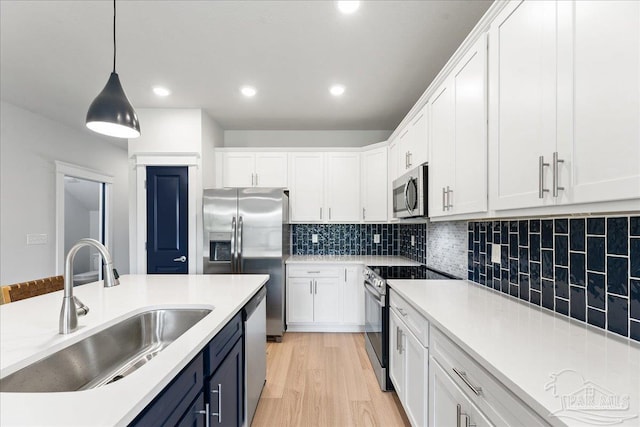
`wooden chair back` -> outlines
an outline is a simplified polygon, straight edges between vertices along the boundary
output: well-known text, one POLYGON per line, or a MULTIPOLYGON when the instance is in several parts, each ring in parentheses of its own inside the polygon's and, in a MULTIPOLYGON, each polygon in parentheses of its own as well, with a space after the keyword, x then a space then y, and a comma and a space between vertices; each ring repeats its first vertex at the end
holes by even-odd
POLYGON ((54 276, 41 279, 9 285, 3 286, 0 289, 0 303, 7 303, 33 297, 64 289, 64 281, 63 276, 54 276))

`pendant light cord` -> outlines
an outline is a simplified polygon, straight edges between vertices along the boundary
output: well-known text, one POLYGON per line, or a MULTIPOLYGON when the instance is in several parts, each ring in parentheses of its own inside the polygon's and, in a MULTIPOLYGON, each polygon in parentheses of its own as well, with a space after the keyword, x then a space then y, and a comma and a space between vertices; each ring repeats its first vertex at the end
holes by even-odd
POLYGON ((116 0, 114 0, 113 3, 114 14, 113 19, 113 43, 114 47, 113 52, 114 52, 113 63, 113 73, 117 72, 116 71, 116 0))

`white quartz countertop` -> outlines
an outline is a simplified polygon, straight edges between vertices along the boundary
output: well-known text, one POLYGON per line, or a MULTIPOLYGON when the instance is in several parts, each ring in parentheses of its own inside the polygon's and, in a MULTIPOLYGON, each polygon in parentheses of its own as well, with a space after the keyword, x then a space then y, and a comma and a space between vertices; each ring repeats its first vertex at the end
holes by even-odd
MULTIPOLYGON (((515 394, 543 417, 554 412, 563 416, 561 399, 590 385, 612 398, 628 401, 628 410, 585 411, 591 415, 628 419, 619 425, 640 426, 640 345, 632 341, 522 302, 511 297, 467 281, 423 280, 388 280, 389 285, 419 310, 431 323, 463 349, 515 394), (571 369, 555 383, 555 388, 546 387, 553 380, 552 375, 561 373, 571 369)), ((584 421, 559 416, 553 424, 586 425, 584 421)))
POLYGON ((292 255, 287 258, 286 264, 305 264, 328 263, 353 264, 359 264, 373 266, 417 266, 421 265, 420 263, 401 256, 377 256, 333 255, 292 255))
POLYGON ((126 377, 109 385, 87 391, 48 393, 0 393, 0 426, 26 425, 49 426, 108 426, 128 424, 204 347, 268 280, 268 275, 125 275, 120 277, 120 286, 105 289, 100 281, 74 288, 74 294, 91 309, 87 315, 79 318, 79 329, 68 335, 58 335, 58 321, 62 298, 61 291, 0 306, 0 377, 7 375, 45 356, 74 343, 131 315, 152 308, 213 308, 213 311, 166 348, 151 361, 126 377))

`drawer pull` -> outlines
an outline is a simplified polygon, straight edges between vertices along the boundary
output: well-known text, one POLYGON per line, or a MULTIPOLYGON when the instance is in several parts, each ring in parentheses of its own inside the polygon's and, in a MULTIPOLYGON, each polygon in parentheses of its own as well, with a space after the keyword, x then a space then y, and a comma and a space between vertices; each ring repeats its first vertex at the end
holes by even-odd
POLYGON ((399 307, 397 307, 398 310, 400 314, 404 317, 405 317, 409 314, 403 309, 399 307))
POLYGON ((460 371, 456 368, 452 368, 453 370, 462 380, 473 392, 476 396, 481 396, 482 392, 482 388, 480 387, 475 386, 471 384, 467 377, 466 372, 462 371, 460 371))
POLYGON ((308 274, 318 274, 321 272, 319 271, 307 271, 308 274))

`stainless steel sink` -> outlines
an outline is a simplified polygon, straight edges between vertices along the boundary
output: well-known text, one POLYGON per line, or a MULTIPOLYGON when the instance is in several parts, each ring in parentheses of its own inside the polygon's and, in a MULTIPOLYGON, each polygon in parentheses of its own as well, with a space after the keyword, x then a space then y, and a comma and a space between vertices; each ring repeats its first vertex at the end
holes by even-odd
POLYGON ((139 313, 25 367, 5 377, 0 380, 0 392, 55 392, 83 390, 103 386, 123 378, 148 362, 190 328, 212 311, 208 309, 158 309, 139 313))

